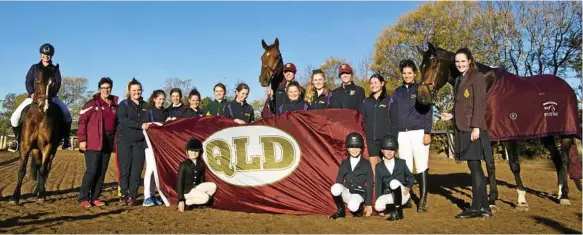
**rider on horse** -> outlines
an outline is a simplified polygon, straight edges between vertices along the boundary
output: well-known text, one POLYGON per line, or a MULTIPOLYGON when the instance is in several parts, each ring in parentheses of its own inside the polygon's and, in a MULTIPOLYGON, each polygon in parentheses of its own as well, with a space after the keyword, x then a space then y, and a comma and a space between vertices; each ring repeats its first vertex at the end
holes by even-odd
MULTIPOLYGON (((8 151, 14 152, 18 151, 21 131, 20 120, 24 108, 31 104, 34 96, 38 76, 37 72, 39 68, 48 67, 55 67, 52 62, 52 58, 54 54, 55 50, 51 44, 45 43, 40 48, 41 61, 38 63, 31 66, 26 76, 26 88, 29 96, 20 104, 11 116, 11 123, 15 137, 8 147, 8 151)), ((68 149, 71 145, 69 135, 70 137, 70 133, 72 119, 69 111, 66 105, 57 97, 61 84, 61 75, 59 70, 57 70, 55 76, 55 85, 48 95, 52 98, 52 102, 56 104, 60 107, 63 114, 66 129, 64 135, 63 149, 68 149)))

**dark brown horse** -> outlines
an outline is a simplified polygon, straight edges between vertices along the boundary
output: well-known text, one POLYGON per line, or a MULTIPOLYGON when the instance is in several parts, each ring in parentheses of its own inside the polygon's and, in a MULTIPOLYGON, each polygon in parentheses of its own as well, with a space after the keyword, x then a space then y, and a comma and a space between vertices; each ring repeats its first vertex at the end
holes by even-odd
MULTIPOLYGON (((265 41, 262 38, 262 45, 265 50, 261 58, 262 63, 261 68, 261 72, 259 76, 259 81, 262 87, 270 86, 273 92, 275 93, 279 85, 285 81, 283 73, 283 69, 284 65, 283 60, 281 53, 279 49, 279 41, 277 37, 272 45, 267 45, 265 41)), ((266 101, 262 113, 263 118, 267 117, 272 116, 276 113, 275 100, 276 98, 274 94, 273 100, 269 101, 269 96, 266 101)))
MULTIPOLYGON (((545 136, 540 135, 535 137, 530 136, 510 137, 501 141, 508 152, 509 164, 515 178, 518 196, 518 209, 528 209, 528 205, 525 198, 526 191, 523 185, 520 175, 520 167, 517 149, 517 140, 540 138, 544 144, 545 148, 551 153, 551 158, 556 168, 559 188, 558 197, 561 205, 569 205, 567 169, 569 165, 569 151, 573 143, 574 132, 550 133, 545 136), (554 136, 560 134, 561 146, 560 150, 556 148, 554 136)), ((437 92, 449 82, 453 87, 455 79, 460 74, 455 65, 454 60, 455 54, 451 52, 435 47, 430 43, 428 43, 429 49, 424 51, 418 47, 418 51, 422 54, 423 58, 420 68, 422 75, 422 84, 419 88, 417 98, 420 103, 427 104, 431 104, 437 96, 437 92)), ((495 206, 495 202, 498 196, 495 174, 495 164, 492 156, 486 162, 490 186, 490 197, 489 202, 491 206, 495 206)), ((478 71, 486 76, 489 91, 501 76, 499 73, 500 69, 493 68, 477 63, 478 71)), ((547 75, 544 79, 556 81, 555 85, 564 87, 565 80, 551 75, 547 75)), ((495 128, 507 128, 505 125, 495 126, 496 127, 489 126, 490 129, 495 128)), ((568 96, 570 95, 575 96, 575 93, 566 91, 564 95, 568 96)), ((580 191, 580 179, 575 181, 580 191)), ((576 112, 577 107, 569 107, 576 112)), ((507 102, 514 102, 514 100, 504 100, 507 102)), ((516 76, 509 73, 505 73, 509 76, 516 76)), ((546 125, 542 123, 537 123, 536 125, 546 125)), ((539 126, 539 130, 546 127, 539 126)), ((486 116, 492 116, 488 112, 486 116)), ((510 118, 516 119, 516 115, 510 118)), ((528 79, 535 80, 534 78, 524 78, 528 79)), ((572 117, 570 112, 567 116, 572 117)), ((568 97, 575 99, 576 102, 576 97, 568 97)), ((544 95, 539 92, 538 95, 544 95)), ((500 102, 499 106, 504 102, 500 102)))
POLYGON ((38 77, 32 104, 26 113, 23 117, 22 132, 20 141, 21 145, 20 150, 20 165, 16 187, 12 197, 9 203, 18 204, 20 198, 22 181, 26 173, 26 167, 29 155, 32 154, 33 158, 31 165, 31 172, 34 178, 37 182, 35 190, 38 203, 43 203, 46 196, 45 184, 51 167, 52 160, 54 157, 61 138, 60 127, 62 120, 62 114, 58 106, 50 101, 49 92, 55 84, 55 75, 59 68, 58 64, 53 67, 45 67, 39 66, 38 77))

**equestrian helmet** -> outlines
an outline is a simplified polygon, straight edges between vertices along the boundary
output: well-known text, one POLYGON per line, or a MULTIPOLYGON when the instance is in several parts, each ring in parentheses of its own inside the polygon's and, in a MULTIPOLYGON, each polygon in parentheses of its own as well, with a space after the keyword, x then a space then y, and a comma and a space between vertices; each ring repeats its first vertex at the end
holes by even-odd
POLYGON ((391 135, 387 135, 381 139, 380 144, 380 148, 386 150, 392 150, 397 151, 399 147, 397 138, 395 136, 391 135))
POLYGON ((364 141, 362 135, 356 132, 352 132, 354 133, 350 133, 346 138, 345 144, 347 148, 364 148, 364 141))
POLYGON ((39 50, 40 53, 43 54, 51 56, 53 56, 55 51, 54 47, 50 44, 48 43, 46 43, 42 45, 39 50))
POLYGON ((185 148, 186 151, 190 150, 194 151, 203 149, 202 148, 202 144, 198 139, 194 138, 190 138, 187 142, 185 148))

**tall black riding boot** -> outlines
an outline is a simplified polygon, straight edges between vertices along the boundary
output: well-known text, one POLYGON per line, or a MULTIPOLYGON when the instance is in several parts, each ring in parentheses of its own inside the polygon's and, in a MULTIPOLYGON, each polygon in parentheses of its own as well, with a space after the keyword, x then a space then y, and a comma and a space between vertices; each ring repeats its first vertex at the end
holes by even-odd
POLYGON ((11 127, 13 128, 13 132, 15 136, 14 140, 11 141, 8 147, 8 151, 13 152, 17 152, 19 149, 19 145, 21 133, 21 126, 17 126, 19 127, 11 127))
POLYGON ((336 205, 337 209, 336 213, 335 213, 329 217, 332 219, 343 218, 345 217, 345 206, 341 196, 333 196, 334 201, 336 205))
POLYGON ((427 180, 428 173, 428 169, 418 175, 420 179, 419 183, 420 199, 417 211, 420 212, 427 212, 427 193, 428 195, 427 185, 428 181, 427 180))
POLYGON ((65 129, 64 127, 63 139, 64 141, 62 147, 63 150, 68 149, 71 147, 70 133, 71 131, 71 123, 65 123, 64 125, 65 129))
POLYGON ((388 220, 393 221, 405 219, 404 218, 402 203, 402 194, 401 187, 399 187, 391 191, 392 196, 395 210, 388 219, 388 220))

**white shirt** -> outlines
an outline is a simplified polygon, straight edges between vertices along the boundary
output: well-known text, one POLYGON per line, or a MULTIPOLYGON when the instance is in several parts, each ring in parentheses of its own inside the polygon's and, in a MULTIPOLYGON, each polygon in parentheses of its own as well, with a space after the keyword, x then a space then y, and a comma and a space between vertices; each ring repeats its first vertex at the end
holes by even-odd
POLYGON ((357 157, 352 157, 351 155, 350 159, 351 169, 354 170, 359 161, 360 161, 361 157, 360 155, 357 157))
POLYGON ((385 165, 391 174, 393 174, 393 172, 395 164, 395 158, 390 159, 392 160, 382 159, 385 161, 383 161, 385 165))
POLYGON ((195 165, 196 167, 196 160, 198 159, 193 159, 189 158, 195 165))
POLYGON ((172 107, 179 107, 183 105, 180 103, 178 104, 172 104, 172 107))

